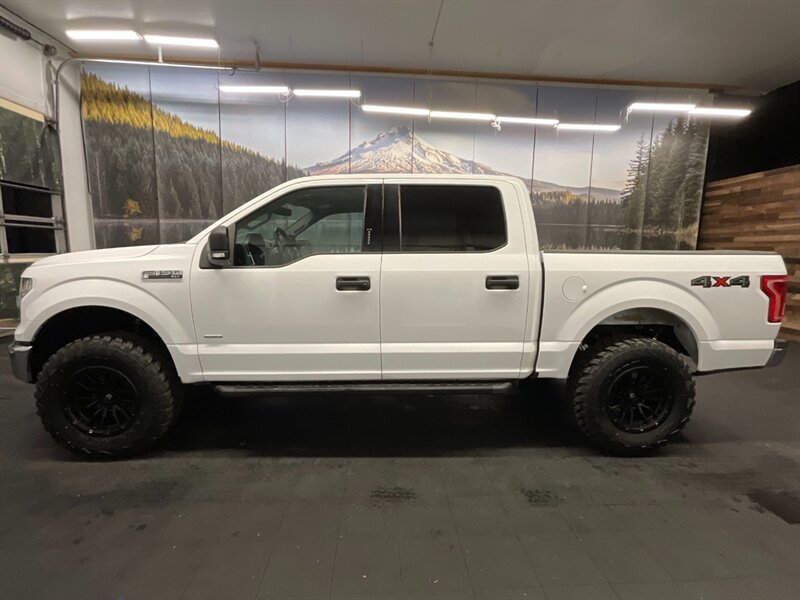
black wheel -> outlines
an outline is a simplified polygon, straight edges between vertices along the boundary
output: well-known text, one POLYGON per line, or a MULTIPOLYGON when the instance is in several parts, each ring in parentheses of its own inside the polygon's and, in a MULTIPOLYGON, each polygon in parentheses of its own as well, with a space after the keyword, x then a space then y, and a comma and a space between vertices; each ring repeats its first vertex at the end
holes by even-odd
POLYGON ((114 333, 83 338, 69 343, 53 354, 43 367, 36 385, 37 411, 44 426, 54 439, 72 451, 83 456, 115 458, 133 455, 151 447, 165 434, 176 420, 180 404, 180 390, 174 370, 162 354, 145 339, 132 334, 114 333))
POLYGON ((572 371, 570 378, 571 406, 576 424, 587 437, 602 449, 616 454, 631 455, 646 454, 667 442, 681 430, 689 420, 694 405, 695 383, 688 363, 678 352, 663 343, 651 338, 630 337, 605 340, 586 350, 585 355, 572 371))

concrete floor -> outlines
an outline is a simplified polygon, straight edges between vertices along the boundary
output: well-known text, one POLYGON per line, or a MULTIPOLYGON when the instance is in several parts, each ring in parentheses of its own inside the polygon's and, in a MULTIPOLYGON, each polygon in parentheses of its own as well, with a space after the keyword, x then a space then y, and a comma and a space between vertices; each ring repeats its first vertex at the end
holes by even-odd
POLYGON ((800 597, 800 345, 794 344, 783 366, 774 369, 707 376, 699 380, 696 415, 681 438, 650 459, 605 458, 590 449, 557 416, 558 385, 536 385, 527 397, 281 398, 225 401, 204 393, 195 397, 175 431, 158 450, 137 460, 107 463, 77 462, 53 443, 41 427, 34 412, 31 387, 12 380, 6 360, 0 359, 0 595, 8 599, 331 598, 389 599, 626 598, 783 599, 800 597))

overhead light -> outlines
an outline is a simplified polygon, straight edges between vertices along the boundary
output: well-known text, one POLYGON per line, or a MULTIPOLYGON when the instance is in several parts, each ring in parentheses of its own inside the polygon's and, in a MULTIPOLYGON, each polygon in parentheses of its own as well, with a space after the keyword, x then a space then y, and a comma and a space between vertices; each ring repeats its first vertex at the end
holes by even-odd
POLYGON ((456 119, 482 121, 493 121, 496 117, 494 114, 482 113, 458 112, 444 111, 430 111, 430 117, 433 118, 456 119))
POLYGON ((362 105, 361 107, 364 112, 407 115, 426 116, 430 114, 430 110, 423 108, 376 105, 362 105))
POLYGON ((293 89, 293 95, 300 97, 326 97, 349 98, 360 98, 361 94, 361 90, 337 90, 315 89, 293 89))
POLYGON ((539 118, 517 117, 503 116, 499 116, 496 118, 496 122, 503 123, 530 124, 531 125, 545 125, 554 126, 558 124, 559 120, 555 119, 539 118))
POLYGON ((688 112, 695 108, 696 104, 684 103, 667 103, 645 102, 634 102, 628 106, 628 112, 636 111, 659 112, 688 112))
POLYGON ((211 48, 219 48, 218 44, 216 40, 211 38, 199 38, 144 34, 145 41, 153 45, 176 46, 200 47, 211 48))
POLYGON ((739 108, 698 107, 697 107, 690 111, 690 116, 707 117, 736 118, 741 118, 749 116, 752 111, 751 109, 739 108))
POLYGON ((220 85, 219 88, 220 92, 247 94, 287 94, 291 90, 286 86, 264 86, 256 85, 252 86, 244 85, 220 85))
POLYGON ((138 33, 132 30, 67 30, 65 35, 74 40, 91 40, 122 41, 137 41, 142 39, 138 33))
POLYGON ((613 132, 620 130, 621 126, 616 124, 589 124, 567 123, 560 123, 555 127, 558 129, 584 131, 613 132))

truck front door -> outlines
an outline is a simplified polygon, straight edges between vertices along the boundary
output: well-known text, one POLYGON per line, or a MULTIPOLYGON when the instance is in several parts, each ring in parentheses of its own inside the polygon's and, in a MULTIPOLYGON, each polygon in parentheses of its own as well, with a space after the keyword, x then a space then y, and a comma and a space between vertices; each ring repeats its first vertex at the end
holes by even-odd
POLYGON ((199 247, 191 280, 192 309, 198 343, 198 352, 205 379, 213 381, 377 380, 381 377, 379 325, 380 245, 375 243, 379 232, 369 225, 374 217, 380 220, 381 186, 378 180, 370 185, 332 185, 296 189, 247 213, 228 229, 233 239, 232 265, 225 268, 204 268, 199 258, 206 248, 199 247))
POLYGON ((519 204, 514 186, 503 182, 492 185, 478 181, 418 183, 386 179, 384 189, 384 254, 381 272, 381 302, 382 370, 384 380, 421 379, 505 379, 519 377, 524 351, 529 351, 532 366, 533 342, 525 343, 530 281, 530 270, 519 204))

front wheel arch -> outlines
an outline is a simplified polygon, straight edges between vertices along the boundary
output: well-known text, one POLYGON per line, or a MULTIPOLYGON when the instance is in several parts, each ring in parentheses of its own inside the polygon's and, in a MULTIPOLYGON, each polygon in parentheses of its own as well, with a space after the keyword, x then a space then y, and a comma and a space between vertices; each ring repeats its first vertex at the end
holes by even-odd
POLYGON ((48 359, 61 348, 72 341, 97 334, 113 332, 127 332, 146 339, 152 347, 157 348, 162 361, 169 361, 170 368, 175 372, 176 366, 167 345, 154 328, 140 318, 128 312, 119 309, 102 306, 89 305, 66 309, 50 317, 37 331, 32 342, 33 348, 31 358, 31 373, 34 383, 48 359))

